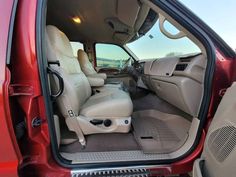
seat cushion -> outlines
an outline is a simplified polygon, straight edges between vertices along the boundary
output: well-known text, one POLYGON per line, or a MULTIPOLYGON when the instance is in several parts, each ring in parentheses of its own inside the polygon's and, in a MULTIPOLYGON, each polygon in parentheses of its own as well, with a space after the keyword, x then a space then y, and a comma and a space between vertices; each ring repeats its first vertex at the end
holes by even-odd
POLYGON ((80 111, 80 115, 82 115, 86 117, 95 118, 108 118, 113 119, 111 118, 126 117, 130 117, 132 113, 133 109, 133 105, 131 100, 128 94, 125 92, 121 90, 117 90, 116 92, 112 91, 102 92, 96 94, 90 97, 87 101, 82 107, 80 111))

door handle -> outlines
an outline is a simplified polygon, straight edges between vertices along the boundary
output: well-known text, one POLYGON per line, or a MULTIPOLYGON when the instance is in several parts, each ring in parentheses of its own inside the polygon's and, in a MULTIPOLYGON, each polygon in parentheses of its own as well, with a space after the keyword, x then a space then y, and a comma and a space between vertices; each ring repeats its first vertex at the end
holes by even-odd
POLYGON ((56 76, 59 82, 59 87, 58 91, 54 94, 51 94, 51 96, 52 100, 56 100, 59 96, 61 96, 64 91, 64 81, 60 74, 55 70, 49 67, 47 67, 47 71, 49 75, 50 74, 56 76))

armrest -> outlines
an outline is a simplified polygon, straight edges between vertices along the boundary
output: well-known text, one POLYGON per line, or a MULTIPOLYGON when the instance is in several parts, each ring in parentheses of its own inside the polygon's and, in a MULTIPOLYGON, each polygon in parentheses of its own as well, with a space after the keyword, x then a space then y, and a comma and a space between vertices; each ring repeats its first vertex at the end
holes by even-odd
POLYGON ((93 87, 99 87, 104 86, 104 79, 97 77, 92 76, 94 77, 92 77, 88 76, 87 78, 92 88, 93 87))
POLYGON ((107 75, 104 73, 97 73, 97 75, 96 73, 97 77, 104 79, 104 80, 107 79, 107 75))

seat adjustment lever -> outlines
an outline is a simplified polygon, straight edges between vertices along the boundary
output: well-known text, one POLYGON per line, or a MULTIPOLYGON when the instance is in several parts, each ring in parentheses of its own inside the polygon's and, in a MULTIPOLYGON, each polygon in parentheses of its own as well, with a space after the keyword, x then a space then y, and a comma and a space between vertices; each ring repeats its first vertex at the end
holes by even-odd
POLYGON ((94 119, 89 122, 94 125, 98 125, 103 124, 103 120, 98 119, 94 119))

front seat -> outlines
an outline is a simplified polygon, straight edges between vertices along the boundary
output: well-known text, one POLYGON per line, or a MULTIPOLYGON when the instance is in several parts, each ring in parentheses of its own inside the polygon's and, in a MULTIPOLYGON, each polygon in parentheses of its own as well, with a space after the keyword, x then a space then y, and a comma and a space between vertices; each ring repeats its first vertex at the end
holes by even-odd
POLYGON ((87 77, 91 86, 94 87, 100 91, 112 90, 115 91, 118 89, 122 89, 124 90, 122 82, 110 82, 105 84, 105 80, 107 79, 107 75, 104 73, 97 73, 96 71, 89 60, 87 53, 81 49, 80 48, 77 52, 77 56, 82 70, 83 72, 87 77), (101 88, 98 88, 99 87, 101 88))
MULTIPOLYGON (((95 95, 91 95, 91 88, 87 78, 81 70, 80 65, 77 59, 73 54, 71 45, 66 35, 54 26, 50 25, 46 27, 46 44, 48 61, 50 68, 58 72, 64 81, 64 90, 62 94, 56 101, 69 129, 77 134, 81 144, 85 146, 85 140, 83 135, 102 133, 112 133, 116 132, 123 133, 129 132, 131 123, 131 116, 133 108, 132 102, 128 94, 121 90, 114 92, 107 90, 106 92, 96 93, 95 95)), ((51 83, 51 91, 59 89, 58 83, 55 81, 51 83)))
POLYGON ((87 76, 101 78, 105 80, 106 78, 107 80, 107 75, 104 73, 97 73, 96 71, 89 60, 88 57, 87 53, 81 49, 80 48, 77 52, 77 56, 82 70, 85 75, 87 76))
POLYGON ((236 111, 236 82, 234 82, 227 90, 224 95, 218 107, 209 127, 205 140, 202 156, 194 162, 193 171, 193 177, 235 177, 236 168, 236 117, 235 119, 236 111))

